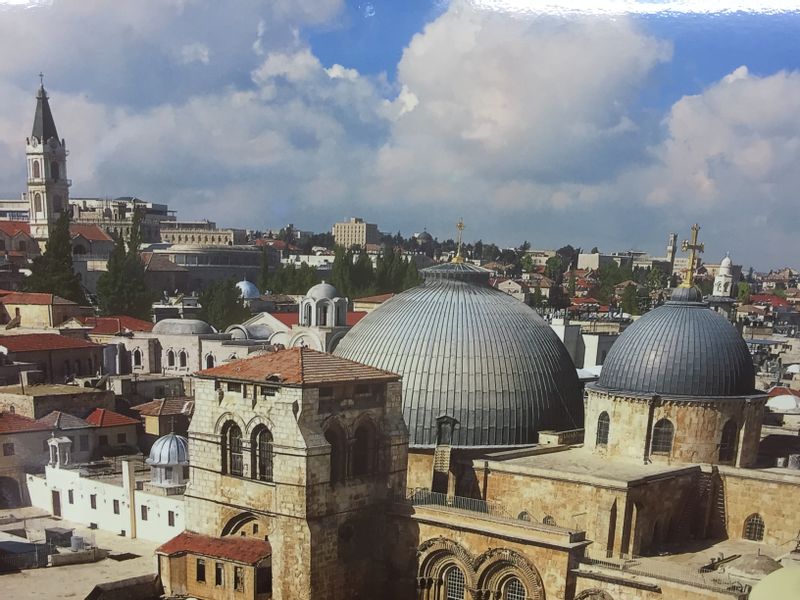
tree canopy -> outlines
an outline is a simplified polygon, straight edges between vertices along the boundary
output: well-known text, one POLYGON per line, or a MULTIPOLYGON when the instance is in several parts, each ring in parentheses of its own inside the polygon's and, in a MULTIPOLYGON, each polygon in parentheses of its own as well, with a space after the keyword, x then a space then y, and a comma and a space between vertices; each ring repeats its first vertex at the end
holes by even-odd
POLYGON ((208 287, 200 294, 199 301, 201 307, 199 318, 210 324, 219 331, 224 331, 228 326, 244 321, 250 317, 250 312, 241 299, 239 291, 233 279, 218 280, 208 287))
POLYGON ((50 233, 44 253, 33 259, 31 274, 25 281, 24 287, 28 291, 50 293, 83 305, 88 304, 79 275, 75 273, 73 265, 71 243, 69 228, 69 214, 63 212, 50 233))

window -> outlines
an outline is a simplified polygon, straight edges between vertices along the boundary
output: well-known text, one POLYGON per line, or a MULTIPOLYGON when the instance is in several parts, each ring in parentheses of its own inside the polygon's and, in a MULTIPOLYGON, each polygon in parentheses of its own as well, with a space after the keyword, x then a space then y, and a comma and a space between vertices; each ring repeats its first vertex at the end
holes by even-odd
POLYGON ((3 446, 3 456, 13 456, 15 453, 14 443, 4 443, 3 446))
POLYGON ((527 511, 523 511, 516 517, 520 520, 525 521, 532 521, 531 516, 527 511))
POLYGON ((91 494, 90 497, 90 506, 93 510, 97 508, 97 499, 96 494, 91 494))
POLYGON ((175 515, 174 511, 168 511, 168 526, 173 527, 175 526, 175 515))
POLYGON ((59 179, 60 173, 59 163, 52 161, 51 164, 51 175, 52 179, 57 180, 59 179))
POLYGON ((272 579, 271 568, 268 566, 261 566, 256 568, 256 595, 270 593, 272 589, 272 579))
POLYGON ((68 490, 68 503, 70 504, 74 504, 74 494, 72 489, 68 490))
POLYGON ((117 443, 120 444, 125 444, 127 441, 127 437, 125 433, 121 433, 117 434, 117 443))
POLYGON ((80 451, 87 451, 89 448, 89 436, 87 435, 80 435, 79 438, 79 447, 80 451))
POLYGON ((596 441, 596 446, 606 446, 608 443, 610 421, 608 413, 604 411, 599 415, 597 424, 596 441))
POLYGON ((106 435, 100 435, 99 438, 99 445, 102 446, 108 446, 108 436, 106 435))
POLYGON ((655 425, 653 429, 652 450, 652 454, 668 454, 671 452, 674 432, 674 425, 667 419, 660 419, 655 425))
POLYGON ((273 438, 271 432, 263 425, 255 429, 251 442, 252 454, 251 458, 252 478, 264 481, 272 481, 273 469, 273 438))
POLYGON ((223 427, 222 452, 222 473, 238 476, 243 476, 243 457, 241 431, 239 427, 232 421, 228 421, 223 427))
POLYGON ((516 577, 512 577, 506 583, 503 590, 503 600, 526 600, 527 596, 525 588, 520 580, 516 577))
POLYGON ((37 179, 41 178, 41 169, 39 161, 33 161, 32 175, 33 179, 37 179))
POLYGON ((448 570, 445 575, 445 600, 465 600, 465 579, 463 574, 459 568, 454 566, 449 569, 448 570))
POLYGON ((140 367, 142 363, 142 354, 141 352, 138 348, 134 350, 133 355, 133 363, 134 367, 140 367))
POLYGON ((241 393, 242 391, 242 384, 240 383, 232 382, 228 382, 227 385, 227 390, 230 392, 241 393))
POLYGON ((113 513, 116 514, 120 514, 120 505, 119 500, 114 499, 113 502, 113 513))
POLYGON ((334 423, 325 431, 325 439, 331 445, 330 458, 330 480, 331 484, 340 482, 344 480, 346 476, 346 441, 344 433, 340 427, 334 423))
POLYGON ((167 364, 170 368, 175 366, 175 355, 173 351, 169 350, 167 353, 167 364))
POLYGON ((364 421, 356 430, 354 436, 353 450, 352 469, 354 476, 362 476, 371 474, 375 471, 376 457, 376 441, 377 435, 374 425, 368 421, 364 421))
POLYGON ((212 354, 208 354, 206 358, 206 368, 212 368, 215 366, 215 362, 214 357, 212 354))
POLYGON ((43 212, 42 211, 42 198, 40 193, 36 193, 34 196, 34 212, 39 213, 43 212))
POLYGON ((215 586, 224 586, 224 564, 217 562, 215 564, 215 586))
POLYGON ((147 521, 148 519, 148 507, 145 505, 141 505, 140 509, 141 513, 141 520, 143 521, 147 521))
POLYGON ((556 522, 554 518, 550 515, 546 515, 543 519, 543 524, 550 526, 556 526, 556 522))
POLYGON ((173 480, 172 479, 173 473, 173 468, 169 466, 165 467, 164 468, 164 480, 169 481, 173 480))
POLYGON ((762 517, 758 514, 753 514, 746 519, 744 526, 743 537, 748 540, 755 541, 763 541, 765 525, 762 517))
POLYGON ((201 582, 206 582, 205 573, 205 560, 197 558, 196 561, 196 581, 201 582))
POLYGON ((737 422, 733 419, 729 419, 725 424, 723 428, 721 438, 719 450, 719 462, 730 462, 735 460, 737 448, 738 428, 737 422))
POLYGON ((243 567, 235 566, 234 569, 234 587, 236 591, 243 592, 244 590, 244 571, 243 567))
POLYGON ((182 350, 179 354, 179 366, 182 367, 186 367, 187 365, 187 356, 186 352, 182 350))

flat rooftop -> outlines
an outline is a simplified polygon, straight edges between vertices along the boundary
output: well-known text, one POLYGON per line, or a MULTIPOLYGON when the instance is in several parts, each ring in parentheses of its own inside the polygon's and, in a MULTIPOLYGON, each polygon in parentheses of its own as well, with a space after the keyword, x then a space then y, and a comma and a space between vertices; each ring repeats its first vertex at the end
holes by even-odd
POLYGON ((37 397, 38 396, 67 395, 85 394, 90 393, 104 394, 106 391, 93 388, 62 384, 35 384, 23 386, 16 384, 14 385, 0 386, 0 394, 13 394, 37 397))

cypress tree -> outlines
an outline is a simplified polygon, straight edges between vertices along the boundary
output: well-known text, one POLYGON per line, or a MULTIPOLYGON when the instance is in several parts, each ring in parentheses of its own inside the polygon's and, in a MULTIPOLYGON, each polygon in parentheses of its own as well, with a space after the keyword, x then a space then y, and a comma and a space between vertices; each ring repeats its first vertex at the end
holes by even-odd
POLYGON ((216 281, 200 295, 199 301, 201 305, 200 318, 213 326, 219 331, 224 331, 228 326, 244 321, 250 317, 250 311, 243 303, 238 289, 232 279, 216 281))
POLYGON ((85 306, 87 301, 79 275, 74 272, 69 227, 69 217, 67 213, 63 212, 56 223, 48 239, 44 253, 40 256, 33 259, 31 274, 25 281, 25 290, 32 292, 38 292, 51 293, 85 306))

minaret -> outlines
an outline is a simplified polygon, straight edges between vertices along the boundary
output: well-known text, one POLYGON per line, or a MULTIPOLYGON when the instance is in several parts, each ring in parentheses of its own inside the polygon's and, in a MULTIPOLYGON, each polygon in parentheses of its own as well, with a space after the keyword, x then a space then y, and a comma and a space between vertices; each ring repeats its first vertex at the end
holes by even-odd
POLYGON ((26 196, 29 204, 29 217, 31 236, 40 243, 46 242, 52 228, 62 212, 68 208, 68 197, 70 182, 66 177, 66 150, 65 141, 59 138, 46 93, 42 82, 37 94, 37 103, 32 133, 26 141, 27 167, 28 177, 26 196))

